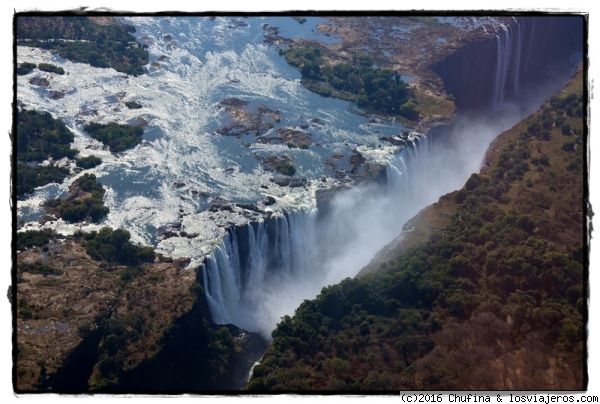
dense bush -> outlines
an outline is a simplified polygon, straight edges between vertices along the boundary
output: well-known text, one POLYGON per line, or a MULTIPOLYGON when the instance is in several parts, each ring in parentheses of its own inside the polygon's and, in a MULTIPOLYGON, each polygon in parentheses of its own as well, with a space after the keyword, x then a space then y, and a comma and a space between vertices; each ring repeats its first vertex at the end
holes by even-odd
POLYGON ((17 159, 23 161, 42 161, 51 157, 56 160, 60 159, 64 157, 73 158, 78 152, 70 148, 70 144, 74 141, 74 135, 61 120, 53 118, 50 113, 44 112, 30 111, 21 109, 17 111, 17 124, 16 128, 17 134, 17 159))
POLYGON ((153 262, 155 258, 155 252, 151 247, 145 246, 143 247, 130 243, 130 232, 121 229, 113 230, 108 227, 104 227, 98 232, 92 232, 84 236, 87 241, 86 246, 87 253, 94 258, 100 260, 105 260, 110 264, 117 263, 125 265, 133 266, 147 262, 153 262))
POLYGON ((76 165, 81 168, 86 169, 94 168, 102 163, 102 160, 98 157, 91 155, 92 156, 84 157, 80 158, 76 160, 76 165))
POLYGON ((84 198, 76 198, 58 201, 59 214, 61 218, 66 221, 72 223, 88 220, 97 223, 109 213, 108 207, 104 206, 103 198, 105 191, 101 184, 98 183, 94 174, 85 174, 72 183, 72 187, 77 188, 89 195, 84 198))
POLYGON ((18 232, 17 237, 16 250, 24 250, 31 247, 38 246, 42 246, 47 244, 52 238, 56 236, 55 232, 45 229, 47 230, 30 230, 23 232, 18 232))
POLYGON ((69 170, 63 167, 59 167, 53 164, 43 166, 37 165, 33 167, 25 163, 18 162, 17 165, 16 175, 17 179, 17 196, 22 196, 32 191, 36 188, 52 183, 61 183, 69 174, 69 170))
POLYGON ((77 150, 71 149, 70 145, 74 139, 74 135, 61 120, 55 119, 47 112, 41 112, 18 109, 16 116, 17 170, 17 195, 22 196, 36 188, 53 182, 61 183, 69 173, 69 169, 52 164, 42 165, 38 163, 51 158, 57 160, 65 157, 72 158, 77 154, 77 150))
POLYGON ((100 124, 92 122, 85 126, 84 130, 90 134, 93 138, 98 140, 109 147, 110 151, 115 153, 124 151, 133 148, 142 141, 143 129, 141 126, 135 126, 119 124, 112 122, 108 124, 100 124))
POLYGON ((143 66, 149 62, 149 56, 145 45, 138 44, 132 34, 136 29, 132 26, 123 24, 115 20, 102 24, 96 23, 92 17, 80 16, 59 16, 49 17, 21 16, 16 21, 16 35, 19 45, 40 47, 40 48, 57 50, 61 57, 77 62, 90 64, 95 67, 107 68, 111 67, 120 72, 137 76, 144 73, 143 66))
POLYGON ((398 73, 391 70, 372 67, 372 58, 365 55, 355 55, 352 64, 344 63, 339 63, 332 66, 326 63, 321 48, 306 46, 281 49, 280 53, 284 55, 287 62, 299 69, 302 74, 303 78, 317 82, 323 82, 327 84, 305 83, 308 89, 325 96, 335 96, 341 98, 350 98, 345 94, 352 94, 358 105, 365 108, 390 114, 399 115, 411 120, 418 120, 419 113, 413 100, 414 95, 398 73))
POLYGON ((26 75, 32 72, 36 67, 35 63, 25 62, 24 63, 20 63, 17 67, 16 72, 17 75, 26 75))
POLYGON ((61 67, 46 63, 39 63, 38 65, 38 69, 48 72, 55 73, 60 75, 64 75, 64 69, 61 67))
POLYGON ((32 191, 36 188, 54 182, 61 183, 69 173, 68 169, 54 164, 40 165, 39 163, 50 158, 56 160, 75 157, 77 151, 71 148, 74 136, 61 120, 55 119, 47 112, 30 111, 20 108, 17 112, 17 195, 21 196, 32 191))

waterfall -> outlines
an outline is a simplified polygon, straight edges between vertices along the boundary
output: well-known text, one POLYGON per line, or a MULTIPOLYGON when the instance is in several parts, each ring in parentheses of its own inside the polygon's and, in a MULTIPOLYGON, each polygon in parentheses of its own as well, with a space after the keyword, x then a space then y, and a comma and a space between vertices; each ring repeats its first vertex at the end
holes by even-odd
POLYGON ((266 218, 261 221, 229 229, 203 264, 202 273, 206 297, 215 323, 222 324, 232 323, 249 331, 258 331, 268 338, 271 331, 283 315, 290 314, 306 298, 315 297, 322 287, 354 275, 369 262, 373 255, 397 234, 406 220, 422 208, 423 202, 415 198, 427 184, 423 176, 427 174, 426 158, 428 143, 425 135, 406 140, 406 146, 396 154, 390 155, 386 166, 387 186, 366 185, 337 193, 332 200, 332 209, 318 220, 317 207, 292 210, 266 218))
POLYGON ((504 100, 505 96, 506 79, 508 71, 508 67, 510 60, 510 31, 506 26, 502 26, 502 31, 496 35, 497 54, 496 57, 496 67, 494 91, 494 95, 492 101, 492 107, 495 111, 499 106, 504 100))
POLYGON ((521 25, 518 19, 515 19, 515 23, 514 27, 515 33, 515 41, 514 58, 512 76, 512 97, 519 95, 521 76, 521 55, 522 51, 523 35, 521 25))
POLYGON ((495 77, 492 101, 492 110, 498 110, 504 102, 511 98, 517 97, 520 93, 521 71, 521 60, 523 37, 521 25, 519 20, 516 18, 514 24, 506 25, 502 25, 500 31, 496 36, 496 62, 495 77))
POLYGON ((316 209, 308 209, 294 211, 242 226, 230 228, 210 255, 206 258, 202 271, 206 297, 215 323, 220 324, 233 324, 250 331, 264 331, 268 338, 266 326, 270 324, 272 329, 279 318, 269 317, 265 303, 270 297, 277 297, 279 291, 291 284, 313 278, 311 263, 315 251, 314 240, 314 223, 316 216, 316 209))

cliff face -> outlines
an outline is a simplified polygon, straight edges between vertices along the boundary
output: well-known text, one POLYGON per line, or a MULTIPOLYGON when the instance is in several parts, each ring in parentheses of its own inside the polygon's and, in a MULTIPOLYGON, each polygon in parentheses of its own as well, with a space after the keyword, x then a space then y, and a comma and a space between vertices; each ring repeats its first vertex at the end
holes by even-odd
POLYGON ((503 26, 498 26, 495 35, 490 38, 469 43, 440 62, 433 65, 432 69, 441 77, 447 92, 454 95, 458 108, 462 110, 480 110, 493 108, 503 101, 517 102, 529 91, 548 80, 550 75, 569 70, 569 55, 574 51, 582 52, 583 36, 581 17, 541 16, 539 17, 518 17, 503 26), (548 65, 556 66, 555 71, 548 71, 548 65))
POLYGON ((43 246, 30 248, 17 254, 17 316, 16 320, 17 350, 16 364, 17 368, 16 390, 27 391, 47 388, 77 390, 85 390, 97 363, 101 339, 105 341, 107 323, 122 321, 122 333, 136 336, 128 340, 128 348, 120 354, 125 367, 133 367, 147 357, 152 357, 159 349, 161 340, 173 321, 191 309, 196 298, 191 289, 196 280, 196 271, 183 269, 185 262, 143 264, 132 273, 133 269, 92 259, 87 253, 80 240, 70 237, 55 240, 43 246), (34 270, 42 264, 46 271, 34 270))
POLYGON ((239 388, 244 384, 248 369, 264 352, 266 342, 261 337, 232 327, 223 329, 212 322, 202 286, 197 282, 197 271, 185 268, 187 261, 164 262, 160 260, 136 266, 126 266, 93 259, 87 253, 84 240, 76 237, 66 237, 20 251, 17 255, 16 379, 15 390, 21 392, 48 390, 57 392, 167 390, 178 389, 184 391, 239 388))

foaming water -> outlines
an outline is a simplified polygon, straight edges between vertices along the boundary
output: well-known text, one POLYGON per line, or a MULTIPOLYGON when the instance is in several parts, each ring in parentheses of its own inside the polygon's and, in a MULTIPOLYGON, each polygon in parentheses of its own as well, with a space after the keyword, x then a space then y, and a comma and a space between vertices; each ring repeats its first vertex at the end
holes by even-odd
MULTIPOLYGON (((68 62, 46 51, 18 46, 18 61, 59 64, 68 74, 60 76, 39 72, 17 77, 18 97, 27 107, 47 111, 63 119, 76 135, 74 146, 84 155, 99 155, 104 161, 99 167, 83 171, 94 173, 107 190, 105 200, 111 212, 101 224, 84 226, 88 231, 105 225, 130 230, 133 241, 152 245, 160 252, 173 257, 190 257, 192 267, 203 264, 202 277, 214 320, 218 323, 231 323, 268 336, 282 315, 291 314, 303 299, 315 297, 322 287, 357 273, 389 241, 398 234, 404 222, 445 193, 461 188, 468 176, 480 168, 485 151, 493 138, 537 107, 539 101, 562 85, 562 78, 540 92, 538 98, 527 97, 530 109, 512 108, 502 103, 507 86, 522 92, 518 78, 520 61, 511 58, 508 36, 498 39, 498 68, 512 69, 510 73, 498 71, 494 78, 498 83, 494 116, 460 117, 451 127, 433 137, 412 133, 401 147, 382 142, 378 138, 398 136, 405 128, 392 121, 373 122, 347 111, 348 102, 318 96, 301 87, 299 71, 289 66, 273 47, 265 45, 263 23, 283 24, 281 18, 274 19, 134 17, 125 19, 136 26, 139 41, 148 44, 152 63, 146 76, 128 77, 111 70, 68 62), (307 150, 257 142, 254 134, 227 138, 215 132, 228 121, 219 102, 231 96, 281 112, 281 121, 265 134, 270 137, 283 128, 301 129, 310 134, 313 143, 307 150), (148 121, 145 141, 134 149, 115 156, 81 130, 86 122, 128 122, 140 118, 148 121), (325 163, 339 155, 346 159, 356 151, 373 163, 385 165, 387 186, 365 185, 343 190, 347 182, 336 179, 325 163), (298 171, 294 177, 307 179, 306 186, 286 187, 272 181, 274 174, 264 169, 257 157, 288 156, 298 171), (320 218, 316 203, 318 189, 340 189, 331 200, 327 214, 320 218), (50 90, 64 92, 64 98, 49 100, 46 91, 28 83, 33 75, 42 75, 50 80, 50 90), (134 99, 145 107, 139 110, 128 110, 123 102, 134 99), (234 203, 253 202, 264 213, 257 213, 234 203), (227 203, 230 210, 208 209, 218 203, 227 203), (180 233, 170 238, 161 235, 175 227, 180 233), (275 203, 263 204, 266 197, 274 198, 275 203)), ((18 206, 19 219, 32 220, 43 212, 38 205, 48 196, 64 194, 74 177, 61 184, 44 187, 18 206)), ((59 221, 44 224, 66 235, 80 227, 59 221)), ((523 40, 517 31, 511 38, 523 40)), ((288 17, 289 24, 299 24, 288 17)))
MULTIPOLYGON (((161 252, 175 257, 188 256, 200 262, 205 251, 214 244, 214 235, 222 236, 227 222, 238 223, 248 220, 236 217, 214 221, 209 215, 198 216, 218 198, 227 202, 256 202, 267 196, 274 196, 278 203, 270 208, 279 211, 290 203, 311 198, 313 186, 291 190, 271 182, 273 174, 264 170, 257 157, 284 155, 291 157, 298 176, 328 186, 320 181, 333 173, 323 164, 335 154, 349 155, 359 144, 379 149, 380 142, 365 118, 345 112, 348 102, 323 98, 302 88, 299 71, 287 64, 274 47, 265 44, 264 23, 319 36, 310 28, 323 19, 310 19, 304 27, 291 18, 217 18, 212 21, 207 17, 131 17, 124 20, 136 26, 137 39, 149 45, 150 60, 149 73, 138 77, 129 77, 110 69, 101 69, 67 61, 46 51, 18 46, 18 61, 51 63, 63 67, 67 74, 60 76, 37 71, 29 75, 18 77, 18 96, 27 108, 48 111, 64 120, 76 137, 74 144, 82 156, 97 155, 103 159, 103 164, 86 172, 94 173, 107 190, 106 201, 111 211, 102 225, 125 228, 131 232, 133 241, 153 245, 161 252), (279 128, 302 129, 312 137, 313 145, 306 150, 292 149, 282 145, 257 143, 255 135, 246 135, 243 142, 235 137, 220 136, 215 131, 229 121, 218 102, 231 96, 281 112, 281 119, 266 136, 274 136, 279 128), (99 143, 84 134, 83 127, 88 122, 131 122, 140 118, 148 121, 144 143, 115 157, 99 143), (192 215, 210 229, 193 238, 160 240, 156 232, 184 220, 192 215), (33 75, 46 76, 51 83, 47 90, 31 85, 29 81, 33 75), (132 99, 144 106, 141 110, 130 110, 123 103, 132 99), (64 97, 56 100, 48 98, 48 90, 64 92, 64 97)), ((39 205, 47 193, 40 193, 34 200, 18 206, 19 219, 35 221, 43 212, 39 205)), ((389 135, 399 132, 403 128, 394 122, 381 124, 376 130, 389 135)), ((48 222, 47 227, 76 230, 76 226, 48 222)), ((67 182, 59 185, 61 194, 68 190, 67 182)))

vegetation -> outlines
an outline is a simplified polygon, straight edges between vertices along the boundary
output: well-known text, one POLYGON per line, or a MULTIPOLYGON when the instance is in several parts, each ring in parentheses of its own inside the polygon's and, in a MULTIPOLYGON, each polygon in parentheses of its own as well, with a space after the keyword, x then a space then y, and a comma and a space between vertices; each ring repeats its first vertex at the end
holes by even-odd
POLYGON ((21 251, 32 247, 36 246, 40 247, 46 245, 52 238, 56 237, 56 233, 51 230, 46 229, 44 230, 30 230, 23 232, 18 232, 17 235, 16 249, 21 251))
POLYGON ((84 127, 84 130, 90 134, 93 138, 98 140, 109 147, 112 153, 116 153, 131 149, 141 142, 143 133, 143 128, 140 126, 125 125, 112 122, 108 124, 100 124, 92 122, 84 127))
POLYGON ((61 75, 64 75, 64 69, 61 67, 46 63, 40 63, 39 65, 38 63, 38 68, 43 71, 54 73, 61 75))
MULTIPOLYGON (((118 264, 133 266, 154 261, 156 255, 152 247, 146 246, 140 247, 130 242, 130 232, 121 229, 113 230, 107 226, 97 232, 95 231, 79 235, 86 241, 86 251, 93 259, 106 261, 109 265, 118 264)), ((125 275, 126 278, 132 274, 125 275)))
POLYGON ((50 157, 56 160, 60 159, 64 157, 72 158, 77 154, 76 150, 69 148, 74 139, 74 135, 61 120, 55 119, 47 112, 30 111, 21 109, 17 111, 17 146, 18 160, 25 161, 43 161, 50 157))
POLYGON ((17 162, 17 168, 16 172, 17 180, 17 196, 22 196, 32 191, 36 188, 52 183, 61 183, 69 174, 69 170, 63 167, 59 167, 55 164, 51 164, 46 166, 37 165, 33 167, 21 162, 17 162))
POLYGON ((25 62, 24 63, 20 63, 17 67, 16 72, 17 75, 26 75, 32 72, 36 67, 35 63, 25 62))
POLYGON ((45 49, 56 50, 61 57, 77 62, 90 64, 95 67, 107 68, 111 67, 120 72, 136 76, 143 74, 143 66, 148 63, 149 57, 144 45, 138 44, 132 34, 135 30, 133 26, 122 24, 110 17, 62 16, 45 17, 27 16, 18 16, 17 21, 16 37, 19 45, 39 47, 45 49))
POLYGON ((279 172, 284 175, 288 176, 292 176, 296 173, 296 168, 291 163, 287 162, 282 162, 278 164, 277 164, 275 168, 279 172))
POLYGON ((47 112, 41 112, 19 109, 16 116, 17 164, 17 195, 21 196, 38 187, 54 182, 62 182, 69 172, 68 168, 60 167, 55 164, 40 165, 39 163, 50 158, 57 160, 64 158, 73 158, 78 152, 69 146, 74 139, 73 134, 61 120, 55 119, 47 112))
POLYGON ((398 72, 388 69, 373 68, 373 59, 366 55, 355 55, 351 64, 345 63, 329 64, 324 57, 324 51, 317 47, 302 46, 281 49, 280 53, 284 55, 287 62, 299 69, 308 89, 324 96, 332 96, 356 101, 358 105, 367 109, 394 115, 398 115, 413 121, 419 119, 419 112, 416 107, 414 92, 402 81, 398 72))
POLYGON ((583 99, 572 84, 563 95, 554 97, 537 113, 499 138, 492 147, 501 153, 491 155, 489 168, 471 176, 463 189, 445 197, 422 215, 426 221, 433 210, 443 217, 444 226, 432 228, 403 253, 374 273, 324 288, 316 299, 304 302, 292 317, 285 316, 273 332, 273 343, 260 365, 254 369, 249 390, 353 390, 433 390, 582 388, 584 363, 584 321, 586 310, 584 283, 585 253, 583 223, 583 180, 581 163, 567 171, 577 155, 582 158, 582 120, 577 113, 583 99), (565 136, 574 137, 575 147, 563 147, 565 136))
POLYGON ((86 169, 94 168, 102 163, 102 159, 96 156, 92 155, 91 156, 85 157, 80 158, 76 160, 76 165, 81 168, 86 169))
POLYGON ((85 174, 73 182, 72 188, 78 197, 72 197, 65 200, 58 199, 47 202, 47 206, 58 206, 59 214, 62 219, 70 223, 74 223, 86 220, 97 223, 107 215, 109 211, 108 207, 104 206, 103 198, 105 191, 101 184, 98 183, 94 174, 85 174))
POLYGON ((206 319, 198 316, 198 304, 191 314, 180 319, 169 329, 159 343, 162 349, 154 360, 146 362, 136 369, 129 369, 126 359, 131 354, 130 350, 140 340, 149 320, 140 312, 133 312, 123 317, 104 320, 102 325, 104 332, 99 349, 99 358, 89 384, 90 390, 99 391, 124 390, 128 391, 145 390, 191 390, 190 385, 199 390, 214 389, 220 379, 227 377, 230 365, 237 352, 235 342, 228 328, 211 325, 206 319))
POLYGON ((42 274, 43 276, 52 275, 60 275, 64 272, 45 264, 41 262, 36 262, 34 263, 27 263, 19 266, 19 274, 24 272, 28 272, 34 274, 42 274))

